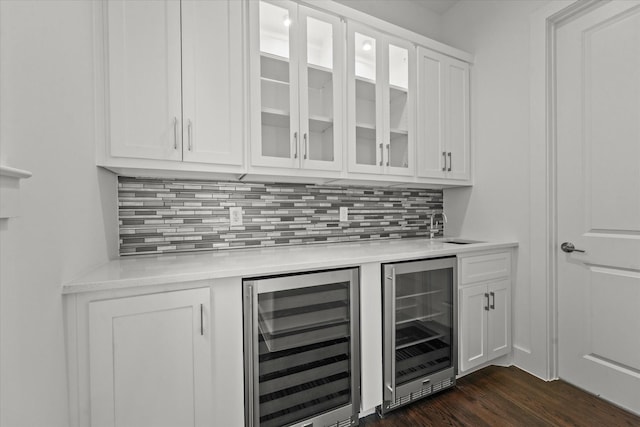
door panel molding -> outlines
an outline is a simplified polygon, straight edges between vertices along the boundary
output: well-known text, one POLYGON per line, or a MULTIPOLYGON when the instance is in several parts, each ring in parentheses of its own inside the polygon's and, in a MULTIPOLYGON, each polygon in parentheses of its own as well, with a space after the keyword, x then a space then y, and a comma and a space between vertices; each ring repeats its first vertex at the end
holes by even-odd
POLYGON ((543 361, 537 352, 529 352, 519 351, 520 346, 514 345, 514 361, 547 380, 558 379, 558 353, 557 278, 556 274, 557 270, 556 176, 555 161, 556 142, 555 137, 555 106, 553 102, 554 97, 555 77, 553 72, 555 52, 554 48, 555 30, 559 22, 577 16, 589 10, 597 4, 598 0, 559 0, 548 3, 530 16, 530 117, 529 138, 531 142, 539 142, 531 145, 530 160, 530 203, 531 211, 530 230, 539 230, 530 234, 531 262, 529 279, 531 312, 546 313, 537 318, 532 317, 528 326, 530 330, 531 341, 529 348, 543 348, 546 355, 543 361), (543 283, 544 286, 531 286, 535 283, 543 283), (540 322, 544 322, 544 330, 540 326, 540 322))
POLYGON ((542 53, 543 67, 533 74, 532 92, 544 87, 543 97, 532 95, 532 136, 542 137, 545 142, 544 152, 532 153, 532 188, 531 201, 542 200, 546 236, 536 242, 546 244, 536 255, 535 262, 544 261, 547 284, 547 372, 565 379, 632 411, 640 411, 640 402, 628 392, 637 389, 638 376, 626 374, 638 370, 640 362, 636 356, 640 344, 631 331, 636 331, 640 322, 632 303, 640 298, 640 291, 635 274, 640 268, 637 233, 622 237, 620 229, 635 229, 636 200, 630 200, 631 212, 624 212, 624 206, 618 207, 617 200, 623 192, 633 192, 631 199, 635 199, 636 164, 627 171, 627 179, 608 171, 611 153, 599 153, 604 150, 616 150, 616 144, 607 144, 608 137, 623 141, 621 156, 634 158, 635 116, 628 115, 640 109, 635 95, 640 88, 631 72, 637 73, 636 24, 629 29, 621 17, 634 15, 634 19, 639 19, 640 1, 613 1, 570 5, 546 16, 538 22, 544 24, 543 37, 531 45, 537 54, 542 53), (570 240, 586 252, 569 255, 559 253, 558 246, 562 240, 570 240), (632 45, 629 53, 600 54, 624 43, 632 45), (612 216, 594 203, 600 203, 608 209, 620 208, 623 212, 612 216), (542 172, 533 165, 544 167, 545 179, 535 181, 533 174, 542 172), (615 104, 622 112, 618 115, 614 111, 610 90, 618 94, 615 104), (617 194, 617 198, 609 203, 608 192, 617 194), (620 28, 607 29, 612 22, 617 22, 620 28), (593 233, 593 229, 612 231, 608 233, 593 233), (607 194, 603 202, 597 194, 607 194), (620 80, 610 80, 620 73, 620 80), (610 89, 604 82, 612 83, 610 89))

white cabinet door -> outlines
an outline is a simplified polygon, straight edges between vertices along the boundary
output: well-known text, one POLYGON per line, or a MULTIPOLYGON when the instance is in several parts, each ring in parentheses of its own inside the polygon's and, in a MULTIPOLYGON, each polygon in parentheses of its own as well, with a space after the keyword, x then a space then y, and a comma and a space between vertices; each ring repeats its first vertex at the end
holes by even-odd
POLYGON ((350 22, 348 26, 347 49, 347 89, 348 93, 347 112, 348 131, 347 135, 348 151, 348 171, 361 173, 382 174, 383 166, 384 147, 382 121, 382 85, 378 83, 382 78, 383 60, 382 47, 379 42, 380 34, 366 27, 350 22))
POLYGON ((415 48, 408 42, 381 34, 365 26, 349 22, 347 42, 347 72, 348 110, 347 114, 348 130, 348 168, 349 172, 383 175, 400 175, 413 176, 415 171, 415 94, 416 90, 415 61, 415 48))
POLYGON ((183 118, 182 137, 184 142, 183 153, 183 161, 240 166, 243 162, 242 106, 242 4, 236 0, 199 1, 194 0, 182 0, 182 50, 183 118))
POLYGON ((344 98, 344 27, 339 18, 299 5, 298 12, 299 30, 298 34, 300 51, 299 60, 299 83, 300 131, 302 136, 300 141, 301 167, 307 169, 338 171, 342 169, 342 149, 344 114, 343 102, 344 98))
POLYGON ((459 292, 460 327, 459 331, 460 357, 460 370, 463 372, 480 365, 490 360, 509 353, 511 349, 511 326, 510 277, 477 285, 462 287, 459 292))
POLYGON ((343 25, 338 17, 300 6, 292 1, 273 1, 249 2, 250 19, 251 133, 251 165, 296 169, 330 170, 339 171, 342 167, 343 113, 344 73, 343 69, 344 35, 343 25))
POLYGON ((169 160, 180 160, 182 156, 181 117, 180 3, 171 1, 114 0, 103 3, 107 9, 108 72, 110 154, 114 157, 124 157, 169 160))
POLYGON ((420 142, 417 147, 418 159, 418 177, 460 180, 470 180, 469 98, 469 64, 419 46, 418 51, 418 86, 419 90, 418 111, 418 138, 420 142))
POLYGON ((469 64, 452 58, 447 58, 446 69, 447 88, 446 93, 446 135, 448 149, 447 154, 447 178, 459 180, 470 180, 470 149, 469 126, 469 64))
POLYGON ((254 1, 249 3, 250 71, 251 139, 251 163, 255 166, 298 168, 300 164, 299 141, 301 137, 299 126, 298 87, 298 60, 297 35, 299 24, 297 17, 297 4, 286 1, 254 1))
POLYGON ((511 348, 511 313, 510 284, 509 279, 505 279, 488 284, 489 302, 490 300, 489 310, 487 314, 488 318, 487 325, 488 329, 487 354, 489 360, 508 353, 511 348))
POLYGON ((418 165, 418 177, 445 178, 446 172, 446 163, 444 104, 444 95, 443 91, 445 87, 444 78, 446 71, 444 61, 445 57, 430 50, 418 47, 418 89, 419 93, 418 102, 418 128, 419 142, 417 147, 418 165))
POLYGON ((210 297, 209 288, 197 289, 91 302, 89 306, 90 362, 90 393, 91 423, 92 427, 187 426, 206 426, 213 425, 211 410, 212 402, 211 354, 210 331, 206 321, 209 317, 210 297))
POLYGON ((383 122, 386 157, 384 161, 385 174, 411 176, 415 175, 415 124, 416 102, 415 96, 416 90, 416 69, 415 65, 416 57, 415 48, 410 42, 385 36, 383 40, 383 62, 384 66, 383 95, 383 122))
POLYGON ((486 285, 477 285, 475 286, 463 287, 460 291, 460 335, 459 339, 460 347, 460 370, 465 371, 481 364, 488 360, 487 351, 487 314, 489 309, 487 287, 486 285))

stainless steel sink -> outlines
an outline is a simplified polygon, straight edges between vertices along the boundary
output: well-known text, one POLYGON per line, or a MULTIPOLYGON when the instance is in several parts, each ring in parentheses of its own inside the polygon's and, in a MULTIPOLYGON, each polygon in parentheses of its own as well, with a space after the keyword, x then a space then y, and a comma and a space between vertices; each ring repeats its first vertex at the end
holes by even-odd
POLYGON ((458 238, 445 238, 441 241, 444 243, 463 245, 477 243, 486 243, 482 241, 473 240, 458 238))

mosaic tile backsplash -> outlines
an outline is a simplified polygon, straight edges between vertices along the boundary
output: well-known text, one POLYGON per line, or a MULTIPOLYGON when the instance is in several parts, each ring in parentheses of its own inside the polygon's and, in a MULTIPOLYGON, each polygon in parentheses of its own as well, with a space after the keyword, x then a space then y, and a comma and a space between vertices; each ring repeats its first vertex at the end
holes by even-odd
MULTIPOLYGON (((356 187, 341 187, 321 185, 147 179, 119 177, 119 196, 120 255, 167 253, 252 247, 351 241, 367 239, 387 239, 429 236, 430 215, 442 213, 443 195, 441 190, 356 187), (242 207, 243 226, 230 226, 229 207, 242 207), (348 221, 340 222, 339 207, 348 207, 348 221)), ((436 235, 442 237, 442 226, 436 235)))

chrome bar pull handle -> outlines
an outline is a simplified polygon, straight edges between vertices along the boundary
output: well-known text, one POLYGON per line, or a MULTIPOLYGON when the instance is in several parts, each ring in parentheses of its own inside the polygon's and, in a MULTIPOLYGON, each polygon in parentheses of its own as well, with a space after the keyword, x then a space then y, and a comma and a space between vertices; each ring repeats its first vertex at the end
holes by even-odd
POLYGON ((294 154, 294 158, 298 159, 298 132, 294 132, 294 146, 295 150, 294 154))
POLYGON ((255 392, 258 387, 258 379, 256 375, 258 371, 258 362, 257 345, 258 329, 256 324, 257 310, 256 306, 257 302, 254 293, 254 285, 249 283, 244 287, 243 294, 245 300, 246 308, 243 307, 244 346, 246 354, 253 355, 245 359, 245 372, 248 379, 245 384, 246 388, 246 397, 245 414, 247 426, 259 426, 259 403, 256 398, 255 392))
POLYGON ((200 331, 202 337, 204 334, 204 313, 203 304, 200 304, 200 331))
POLYGON ((387 157, 386 166, 390 166, 390 144, 386 144, 387 152, 387 157))
POLYGON ((491 300, 490 309, 495 309, 495 293, 493 292, 488 293, 490 294, 491 300))
POLYGON ((570 253, 575 252, 585 253, 585 251, 584 250, 576 249, 572 242, 565 242, 561 244, 561 250, 566 253, 570 253))
POLYGON ((442 153, 443 159, 443 164, 442 171, 446 171, 447 169, 447 154, 444 150, 442 153))
POLYGON ((488 293, 484 293, 484 297, 486 298, 486 307, 485 305, 484 310, 489 311, 490 307, 489 300, 489 295, 488 293))
POLYGON ((448 151, 449 163, 448 171, 452 171, 452 154, 453 153, 449 152, 448 151))
POLYGON ((391 394, 391 401, 392 403, 396 401, 396 348, 396 298, 396 272, 395 267, 391 269, 391 294, 392 298, 391 323, 391 331, 390 344, 391 354, 389 355, 391 364, 391 375, 389 387, 391 394))
POLYGON ((383 148, 383 144, 381 143, 379 144, 380 152, 380 160, 379 165, 382 166, 383 164, 384 153, 383 148))
POLYGON ((178 118, 176 117, 174 117, 174 149, 177 150, 178 148, 178 118))
POLYGON ((188 150, 191 151, 192 151, 193 147, 192 140, 192 122, 189 118, 188 122, 188 126, 187 128, 188 134, 188 150))
POLYGON ((308 142, 307 133, 305 133, 303 134, 304 148, 304 159, 307 159, 308 147, 308 142))

